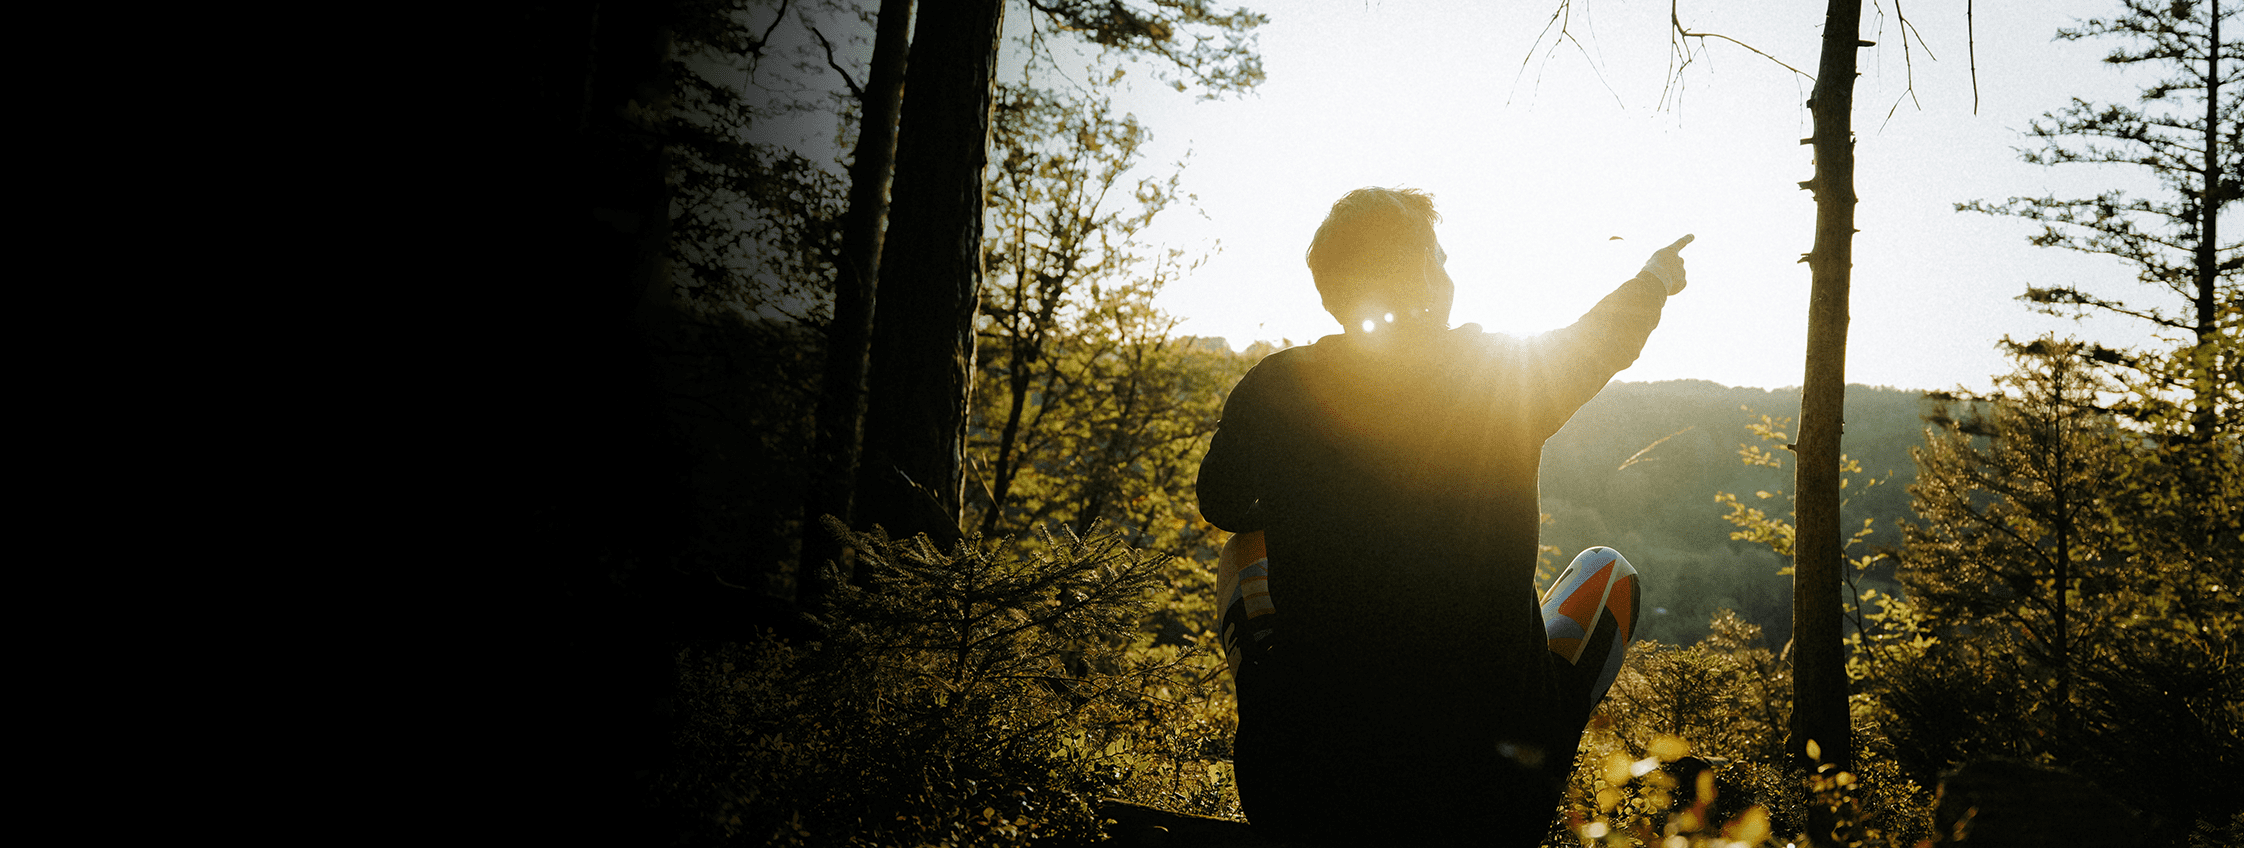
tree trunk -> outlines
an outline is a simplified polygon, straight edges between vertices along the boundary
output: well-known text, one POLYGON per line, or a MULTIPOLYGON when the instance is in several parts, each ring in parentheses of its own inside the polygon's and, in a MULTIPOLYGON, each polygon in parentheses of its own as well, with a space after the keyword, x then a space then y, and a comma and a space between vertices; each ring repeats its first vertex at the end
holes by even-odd
POLYGON ((941 542, 959 537, 966 416, 975 352, 972 324, 978 303, 985 166, 990 135, 996 53, 1002 26, 1004 0, 968 0, 919 17, 912 42, 919 60, 911 63, 898 141, 891 228, 883 250, 871 344, 864 445, 856 489, 858 522, 880 524, 895 538, 927 533, 941 542))
POLYGON ((2219 207, 2224 198, 2219 156, 2220 144, 2219 108, 2221 43, 2219 0, 2211 0, 2208 44, 2204 164, 2200 214, 2200 239, 2196 249, 2195 335, 2191 379, 2196 408, 2192 415, 2192 435, 2202 443, 2211 443, 2218 427, 2215 405, 2219 390, 2216 373, 2217 355, 2215 350, 2218 268, 2217 249, 2217 220, 2219 207))
POLYGON ((798 600, 806 610, 817 611, 824 584, 817 572, 826 562, 840 558, 843 546, 819 525, 820 516, 833 515, 848 524, 852 518, 853 488, 859 462, 866 405, 865 385, 875 306, 875 290, 888 215, 889 191, 895 163, 897 119, 903 98, 913 0, 883 0, 878 13, 874 51, 860 101, 863 114, 849 172, 851 183, 848 209, 843 220, 843 242, 836 260, 835 313, 827 333, 827 361, 817 413, 809 483, 804 505, 801 567, 798 571, 798 600))
MULTIPOLYGON (((1797 761, 1806 762, 1810 743, 1818 748, 1818 762, 1851 768, 1851 738, 1847 699, 1840 591, 1843 556, 1839 490, 1845 383, 1844 379, 1854 208, 1851 106, 1859 46, 1860 0, 1830 0, 1812 101, 1816 171, 1808 187, 1814 192, 1818 210, 1815 242, 1809 261, 1813 277, 1796 467, 1796 547, 1793 611, 1795 698, 1788 748, 1797 761)), ((1827 812, 1819 818, 1811 815, 1809 836, 1817 842, 1828 841, 1832 823, 1827 812)))

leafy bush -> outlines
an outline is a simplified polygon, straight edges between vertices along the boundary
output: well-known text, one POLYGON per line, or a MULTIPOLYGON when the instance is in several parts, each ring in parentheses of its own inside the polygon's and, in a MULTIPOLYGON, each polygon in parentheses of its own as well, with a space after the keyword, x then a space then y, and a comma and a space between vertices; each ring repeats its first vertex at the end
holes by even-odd
POLYGON ((1930 789, 1909 778, 1878 741, 1863 739, 1855 772, 1821 770, 1805 786, 1785 758, 1783 739, 1791 705, 1789 661, 1759 646, 1760 629, 1724 609, 1709 624, 1710 636, 1692 646, 1673 646, 1643 640, 1631 646, 1619 677, 1587 728, 1562 814, 1545 846, 1656 846, 1660 848, 1779 845, 1798 841, 1810 803, 1834 809, 1851 846, 1913 846, 1931 832, 1930 789))
POLYGON ((1155 592, 1166 589, 1169 558, 1128 547, 1104 527, 1080 538, 1062 531, 1021 542, 966 541, 944 553, 922 537, 902 543, 837 527, 873 575, 868 585, 836 592, 824 641, 794 646, 768 636, 757 643, 687 649, 678 654, 677 760, 658 781, 659 802, 680 816, 681 841, 692 844, 1004 846, 1090 840, 1099 830, 1093 804, 1101 796, 1122 795, 1210 813, 1236 812, 1226 773, 1210 764, 1229 755, 1230 705, 1194 695, 1213 660, 1195 645, 1154 645, 1139 635, 1155 592))

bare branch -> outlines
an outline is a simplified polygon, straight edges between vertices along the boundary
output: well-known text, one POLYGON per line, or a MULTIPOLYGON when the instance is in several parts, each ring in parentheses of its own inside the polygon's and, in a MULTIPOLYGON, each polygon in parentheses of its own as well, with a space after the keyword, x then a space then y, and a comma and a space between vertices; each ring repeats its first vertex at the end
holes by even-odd
POLYGON ((1671 26, 1673 33, 1671 40, 1697 38, 1702 42, 1708 38, 1717 38, 1734 44, 1766 59, 1812 82, 1814 79, 1813 75, 1798 69, 1751 45, 1726 35, 1709 32, 1696 32, 1688 30, 1681 22, 1677 8, 1679 0, 1671 0, 1671 26))
POLYGON ((761 35, 752 41, 743 51, 748 61, 748 65, 744 87, 753 85, 756 72, 760 68, 764 48, 770 43, 772 35, 780 24, 786 20, 792 0, 782 0, 770 24, 761 35))
POLYGON ((1663 443, 1677 436, 1695 429, 1696 424, 1662 437, 1647 445, 1635 453, 1615 470, 1624 470, 1630 466, 1647 460, 1646 455, 1663 443))
POLYGON ((862 101, 864 97, 863 89, 838 62, 835 57, 832 44, 815 26, 806 24, 806 28, 816 37, 823 49, 827 63, 840 77, 849 90, 852 98, 862 101))
POLYGON ((1921 34, 1907 18, 1899 0, 1894 0, 1894 11, 1901 37, 1905 68, 1905 87, 1902 95, 1897 96, 1885 119, 1889 123, 1903 99, 1907 99, 1921 111, 1921 103, 1917 98, 1914 85, 1913 49, 1910 44, 1911 34, 1915 35, 1917 45, 1925 49, 1929 58, 1937 62, 1937 58, 1921 34))
MULTIPOLYGON (((1531 46, 1527 55, 1523 57, 1521 68, 1515 76, 1513 87, 1515 91, 1519 77, 1535 57, 1536 48, 1542 44, 1544 37, 1551 36, 1553 27, 1557 29, 1550 49, 1554 51, 1561 42, 1571 42, 1582 55, 1595 77, 1615 99, 1617 105, 1623 105, 1617 93, 1603 76, 1599 65, 1578 39, 1574 38, 1569 29, 1571 17, 1571 0, 1561 0, 1551 18, 1531 46)), ((1546 51, 1544 57, 1546 64, 1551 53, 1546 51)), ((1540 73, 1537 80, 1538 88, 1541 79, 1540 73)))
POLYGON ((1979 107, 1979 88, 1976 73, 1975 24, 1973 0, 1967 0, 1966 8, 1967 30, 1967 53, 1969 64, 1973 95, 1973 114, 1977 115, 1979 107))

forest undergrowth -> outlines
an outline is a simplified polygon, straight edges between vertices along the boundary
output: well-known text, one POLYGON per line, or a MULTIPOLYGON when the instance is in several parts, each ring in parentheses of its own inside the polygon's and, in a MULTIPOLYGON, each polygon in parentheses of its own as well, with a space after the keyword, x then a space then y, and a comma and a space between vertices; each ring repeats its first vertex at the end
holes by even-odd
MULTIPOLYGON (((970 541, 944 552, 927 543, 849 533, 854 552, 874 564, 870 585, 836 593, 825 640, 794 646, 779 640, 681 649, 678 656, 677 760, 658 782, 656 803, 670 813, 684 844, 1015 846, 1089 844, 1101 838, 1100 800, 1117 799, 1186 813, 1242 819, 1230 767, 1234 695, 1214 641, 1212 596, 1196 577, 1202 565, 1131 549, 1104 527, 1080 538, 1061 530, 1025 539, 970 541)), ((1783 766, 1782 735, 1789 689, 1783 660, 1759 643, 1759 629, 1727 612, 1710 624, 1714 635, 1690 646, 1637 642, 1613 691, 1587 728, 1571 785, 1546 845, 1782 845, 1801 828, 1808 803, 1830 803, 1855 812, 1862 845, 1914 845, 1931 827, 1930 790, 1904 776, 1891 760, 1868 755, 1858 773, 1826 775, 1813 795, 1783 766)))
MULTIPOLYGON (((2244 676, 2235 647, 2244 624, 2244 453, 2226 427, 2201 438, 2170 414, 2163 429, 2131 426, 2090 402, 2103 384, 2084 376, 2081 347, 2047 340, 2013 347, 2020 366, 1991 396, 1930 396, 1899 546, 1874 545, 1868 522, 1850 538, 1851 574, 1894 574, 1894 583, 1850 581, 1844 591, 1853 739, 1834 765, 1791 761, 1786 742, 1794 700, 1789 645, 1770 645, 1759 624, 1722 609, 1689 644, 1639 639, 1589 726, 1545 848, 1797 846, 1817 806, 1833 811, 1838 844, 1867 847, 1945 845, 1970 832, 1976 807, 1939 804, 1936 787, 1968 767, 1995 762, 2030 786, 2052 774, 2097 810, 2071 844, 2192 848, 2244 845, 2244 803, 2233 778, 2244 765, 2244 676)), ((823 575, 815 638, 681 646, 676 655, 671 759, 649 785, 676 844, 812 846, 1071 846, 1102 840, 1104 800, 1242 820, 1231 769, 1235 698, 1216 637, 1215 535, 1169 538, 1099 520, 1077 531, 1058 521, 1033 534, 976 536, 942 550, 922 536, 900 541, 827 523, 850 553, 823 575)), ((1734 537, 1789 558, 1793 529, 1785 515, 1719 496, 1734 537)), ((1769 445, 1788 442, 1787 422, 1766 417, 1745 430, 1769 445)), ((2050 794, 2028 813, 2069 828, 2067 803, 2050 794)), ((1777 453, 1741 444, 1744 465, 1777 465, 1777 453)), ((1551 581, 1558 549, 1544 547, 1537 580, 1551 581)))

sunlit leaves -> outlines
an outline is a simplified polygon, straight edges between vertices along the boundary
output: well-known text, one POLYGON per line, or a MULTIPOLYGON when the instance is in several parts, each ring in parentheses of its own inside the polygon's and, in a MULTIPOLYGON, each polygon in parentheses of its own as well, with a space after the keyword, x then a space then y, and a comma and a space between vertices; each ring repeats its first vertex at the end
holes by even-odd
POLYGON ((1229 707, 1203 695, 1193 683, 1213 660, 1203 650, 1137 650, 1129 637, 1154 598, 1166 557, 1130 548, 1104 531, 1080 538, 1061 532, 1023 543, 963 543, 949 550, 852 533, 848 541, 874 574, 873 586, 837 593, 826 641, 799 646, 768 639, 752 645, 685 651, 678 657, 678 760, 657 781, 665 799, 694 807, 708 838, 755 845, 940 844, 1010 846, 1087 839, 1098 831, 1091 804, 1110 793, 1151 800, 1157 786, 1184 797, 1173 805, 1208 812, 1232 812, 1227 773, 1210 766, 1228 753, 1229 707))
POLYGON ((1564 812, 1566 836, 1544 845, 1682 848, 1757 848, 1797 843, 1810 805, 1834 810, 1850 846, 1908 846, 1926 835, 1931 820, 1930 791, 1911 780, 1875 744, 1866 746, 1856 772, 1823 772, 1816 784, 1802 785, 1788 762, 1781 738, 1791 703, 1789 664, 1758 645, 1759 629, 1726 612, 1711 623, 1713 635, 1688 648, 1641 642, 1631 648, 1619 680, 1587 730, 1564 812))
POLYGON ((1016 531, 1059 521, 1079 528, 1105 518, 1132 535, 1133 543, 1212 562, 1216 541, 1193 509, 1190 486, 1225 393, 1252 361, 1211 340, 1174 337, 1175 320, 1151 306, 1161 286, 1193 266, 1177 251, 1148 249, 1136 235, 1178 198, 1178 172, 1125 182, 1146 132, 1131 116, 1113 114, 1105 100, 1009 87, 999 105, 998 138, 1004 156, 993 168, 993 222, 985 248, 990 277, 983 291, 976 401, 969 437, 971 509, 984 532, 1016 531))
POLYGON ((2119 776, 2098 783, 2133 804, 2182 822, 2235 801, 2204 786, 2244 754, 2244 673, 2235 659, 2237 624, 2244 611, 2230 591, 2244 566, 2244 525, 2237 509, 2244 482, 2230 416, 2202 442, 2190 416, 2107 383, 2099 371, 2105 364, 2088 346, 2045 339, 2010 347, 2019 367, 1996 380, 2000 393, 1981 397, 1948 396, 1918 455, 1917 514, 1902 555, 1909 599, 1878 598, 1877 634, 1862 643, 1877 672, 1859 675, 1899 756, 1927 773, 1989 755, 2043 758, 2087 774, 2119 776), (2152 765, 2130 753, 2150 747, 2172 752, 2152 765), (2159 790, 2141 789, 2148 777, 2125 777, 2155 769, 2159 790), (2114 415, 2108 409, 2155 411, 2147 415, 2114 415))

